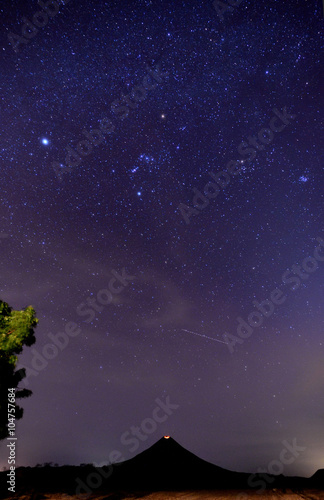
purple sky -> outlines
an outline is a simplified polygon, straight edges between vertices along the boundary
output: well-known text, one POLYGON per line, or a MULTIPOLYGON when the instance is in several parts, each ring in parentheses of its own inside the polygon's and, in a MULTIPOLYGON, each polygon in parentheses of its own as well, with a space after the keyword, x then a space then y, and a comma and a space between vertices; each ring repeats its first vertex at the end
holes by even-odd
MULTIPOLYGON (((112 0, 70 0, 47 20, 36 1, 14 0, 1 7, 1 91, 0 152, 2 178, 0 196, 0 298, 17 310, 32 304, 39 319, 34 347, 25 348, 19 363, 28 368, 27 386, 34 394, 22 403, 26 413, 17 426, 18 464, 106 462, 114 449, 126 460, 168 434, 203 459, 232 470, 255 471, 279 460, 286 441, 302 448, 291 464, 283 465, 282 474, 310 475, 323 467, 324 386, 323 291, 324 266, 323 179, 323 9, 321 1, 292 0, 272 2, 245 0, 223 12, 212 1, 112 0), (157 410, 157 398, 164 405, 169 401, 172 409, 157 410), (38 27, 28 28, 23 18, 34 20, 38 27)), ((7 465, 7 450, 2 442, 0 466, 7 465)))

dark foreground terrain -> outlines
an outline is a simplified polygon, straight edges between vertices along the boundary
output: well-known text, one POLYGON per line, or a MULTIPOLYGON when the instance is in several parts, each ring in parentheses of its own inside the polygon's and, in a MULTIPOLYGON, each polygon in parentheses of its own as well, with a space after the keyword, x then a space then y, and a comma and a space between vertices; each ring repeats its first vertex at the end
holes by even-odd
MULTIPOLYGON (((221 500, 306 500, 324 500, 324 491, 314 490, 307 490, 299 493, 291 491, 276 491, 270 490, 261 494, 254 491, 200 491, 172 492, 160 492, 137 494, 132 494, 114 493, 106 495, 90 495, 88 500, 133 500, 137 499, 154 500, 167 500, 171 499, 186 500, 210 500, 214 499, 221 500)), ((18 500, 49 500, 81 500, 81 497, 62 494, 52 494, 41 496, 31 494, 17 497, 12 497, 18 500)))
POLYGON ((242 473, 227 470, 204 461, 181 446, 171 438, 166 439, 162 438, 151 447, 130 460, 97 468, 93 465, 69 466, 54 467, 47 465, 43 467, 21 467, 15 470, 15 492, 8 492, 7 472, 0 472, 0 498, 13 498, 18 500, 72 499, 125 500, 145 498, 146 500, 187 499, 251 500, 260 500, 264 497, 270 500, 324 500, 324 469, 318 470, 311 478, 277 476, 242 473))

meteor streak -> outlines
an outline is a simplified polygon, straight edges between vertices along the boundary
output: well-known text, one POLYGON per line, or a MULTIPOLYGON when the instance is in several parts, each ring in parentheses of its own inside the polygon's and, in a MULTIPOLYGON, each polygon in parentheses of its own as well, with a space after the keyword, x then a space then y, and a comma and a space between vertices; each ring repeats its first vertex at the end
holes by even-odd
POLYGON ((182 329, 182 331, 188 332, 210 340, 222 343, 227 345, 227 343, 223 341, 209 337, 203 334, 199 334, 195 332, 190 331, 185 329, 182 329))

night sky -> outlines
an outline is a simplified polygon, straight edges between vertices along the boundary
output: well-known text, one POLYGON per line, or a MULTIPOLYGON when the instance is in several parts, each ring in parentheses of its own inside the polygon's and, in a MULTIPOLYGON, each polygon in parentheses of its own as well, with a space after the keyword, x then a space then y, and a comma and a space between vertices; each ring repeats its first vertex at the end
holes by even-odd
MULTIPOLYGON (((1 7, 1 84, 0 297, 17 310, 32 304, 38 314, 37 342, 19 357, 20 366, 27 367, 26 385, 34 394, 22 402, 25 412, 17 427, 18 466, 54 461, 60 464, 107 463, 111 450, 117 450, 127 460, 168 434, 199 457, 231 470, 253 472, 279 458, 285 441, 303 448, 291 463, 283 466, 283 473, 309 476, 324 465, 324 328, 323 111, 323 6, 321 0, 245 0, 221 13, 211 1, 153 0, 70 0, 50 8, 51 17, 36 15, 37 28, 24 27, 42 8, 34 1, 11 0, 1 7), (167 418, 160 405, 159 423, 152 419, 158 402, 173 405, 167 418), (129 437, 141 426, 141 438, 129 437)), ((0 466, 7 465, 7 451, 2 442, 0 466)))

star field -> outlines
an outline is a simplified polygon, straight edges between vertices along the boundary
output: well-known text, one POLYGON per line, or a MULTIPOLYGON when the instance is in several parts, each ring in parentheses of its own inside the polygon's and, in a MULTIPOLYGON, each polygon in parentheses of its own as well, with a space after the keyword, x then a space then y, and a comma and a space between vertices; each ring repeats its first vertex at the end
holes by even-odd
POLYGON ((133 455, 120 441, 121 434, 151 415, 157 398, 169 397, 179 408, 140 445, 140 452, 166 434, 204 459, 233 470, 252 472, 278 457, 284 440, 294 439, 307 449, 282 473, 310 475, 323 466, 323 325, 324 262, 317 260, 316 270, 294 272, 324 240, 323 207, 323 11, 321 1, 255 2, 244 0, 221 20, 211 1, 168 2, 157 0, 97 1, 71 0, 15 53, 7 34, 21 35, 23 17, 31 19, 40 8, 37 2, 12 1, 2 7, 0 156, 2 177, 0 201, 1 298, 17 310, 31 304, 37 311, 36 345, 24 349, 19 361, 23 366, 32 367, 33 349, 39 351, 71 321, 81 330, 40 372, 27 377, 33 396, 23 401, 25 413, 17 428, 19 444, 18 463, 25 466, 48 461, 73 464, 104 461, 115 448, 127 459, 133 455), (276 288, 286 296, 250 335, 228 348, 227 335, 236 336, 240 316, 246 323, 257 302, 267 301, 276 288), (241 170, 205 205, 202 199, 195 207, 194 198, 230 161, 237 160, 241 170), (278 129, 269 143, 250 144, 262 129, 269 129, 272 122, 278 129), (250 161, 238 151, 242 141, 256 154, 250 161), (193 209, 188 224, 179 207, 184 205, 193 209), (286 124, 273 110, 284 113, 295 116, 286 124), (85 144, 93 130, 98 131, 90 148, 85 144), (295 282, 285 283, 283 276, 288 269, 295 282), (129 279, 120 278, 124 268, 129 279))

